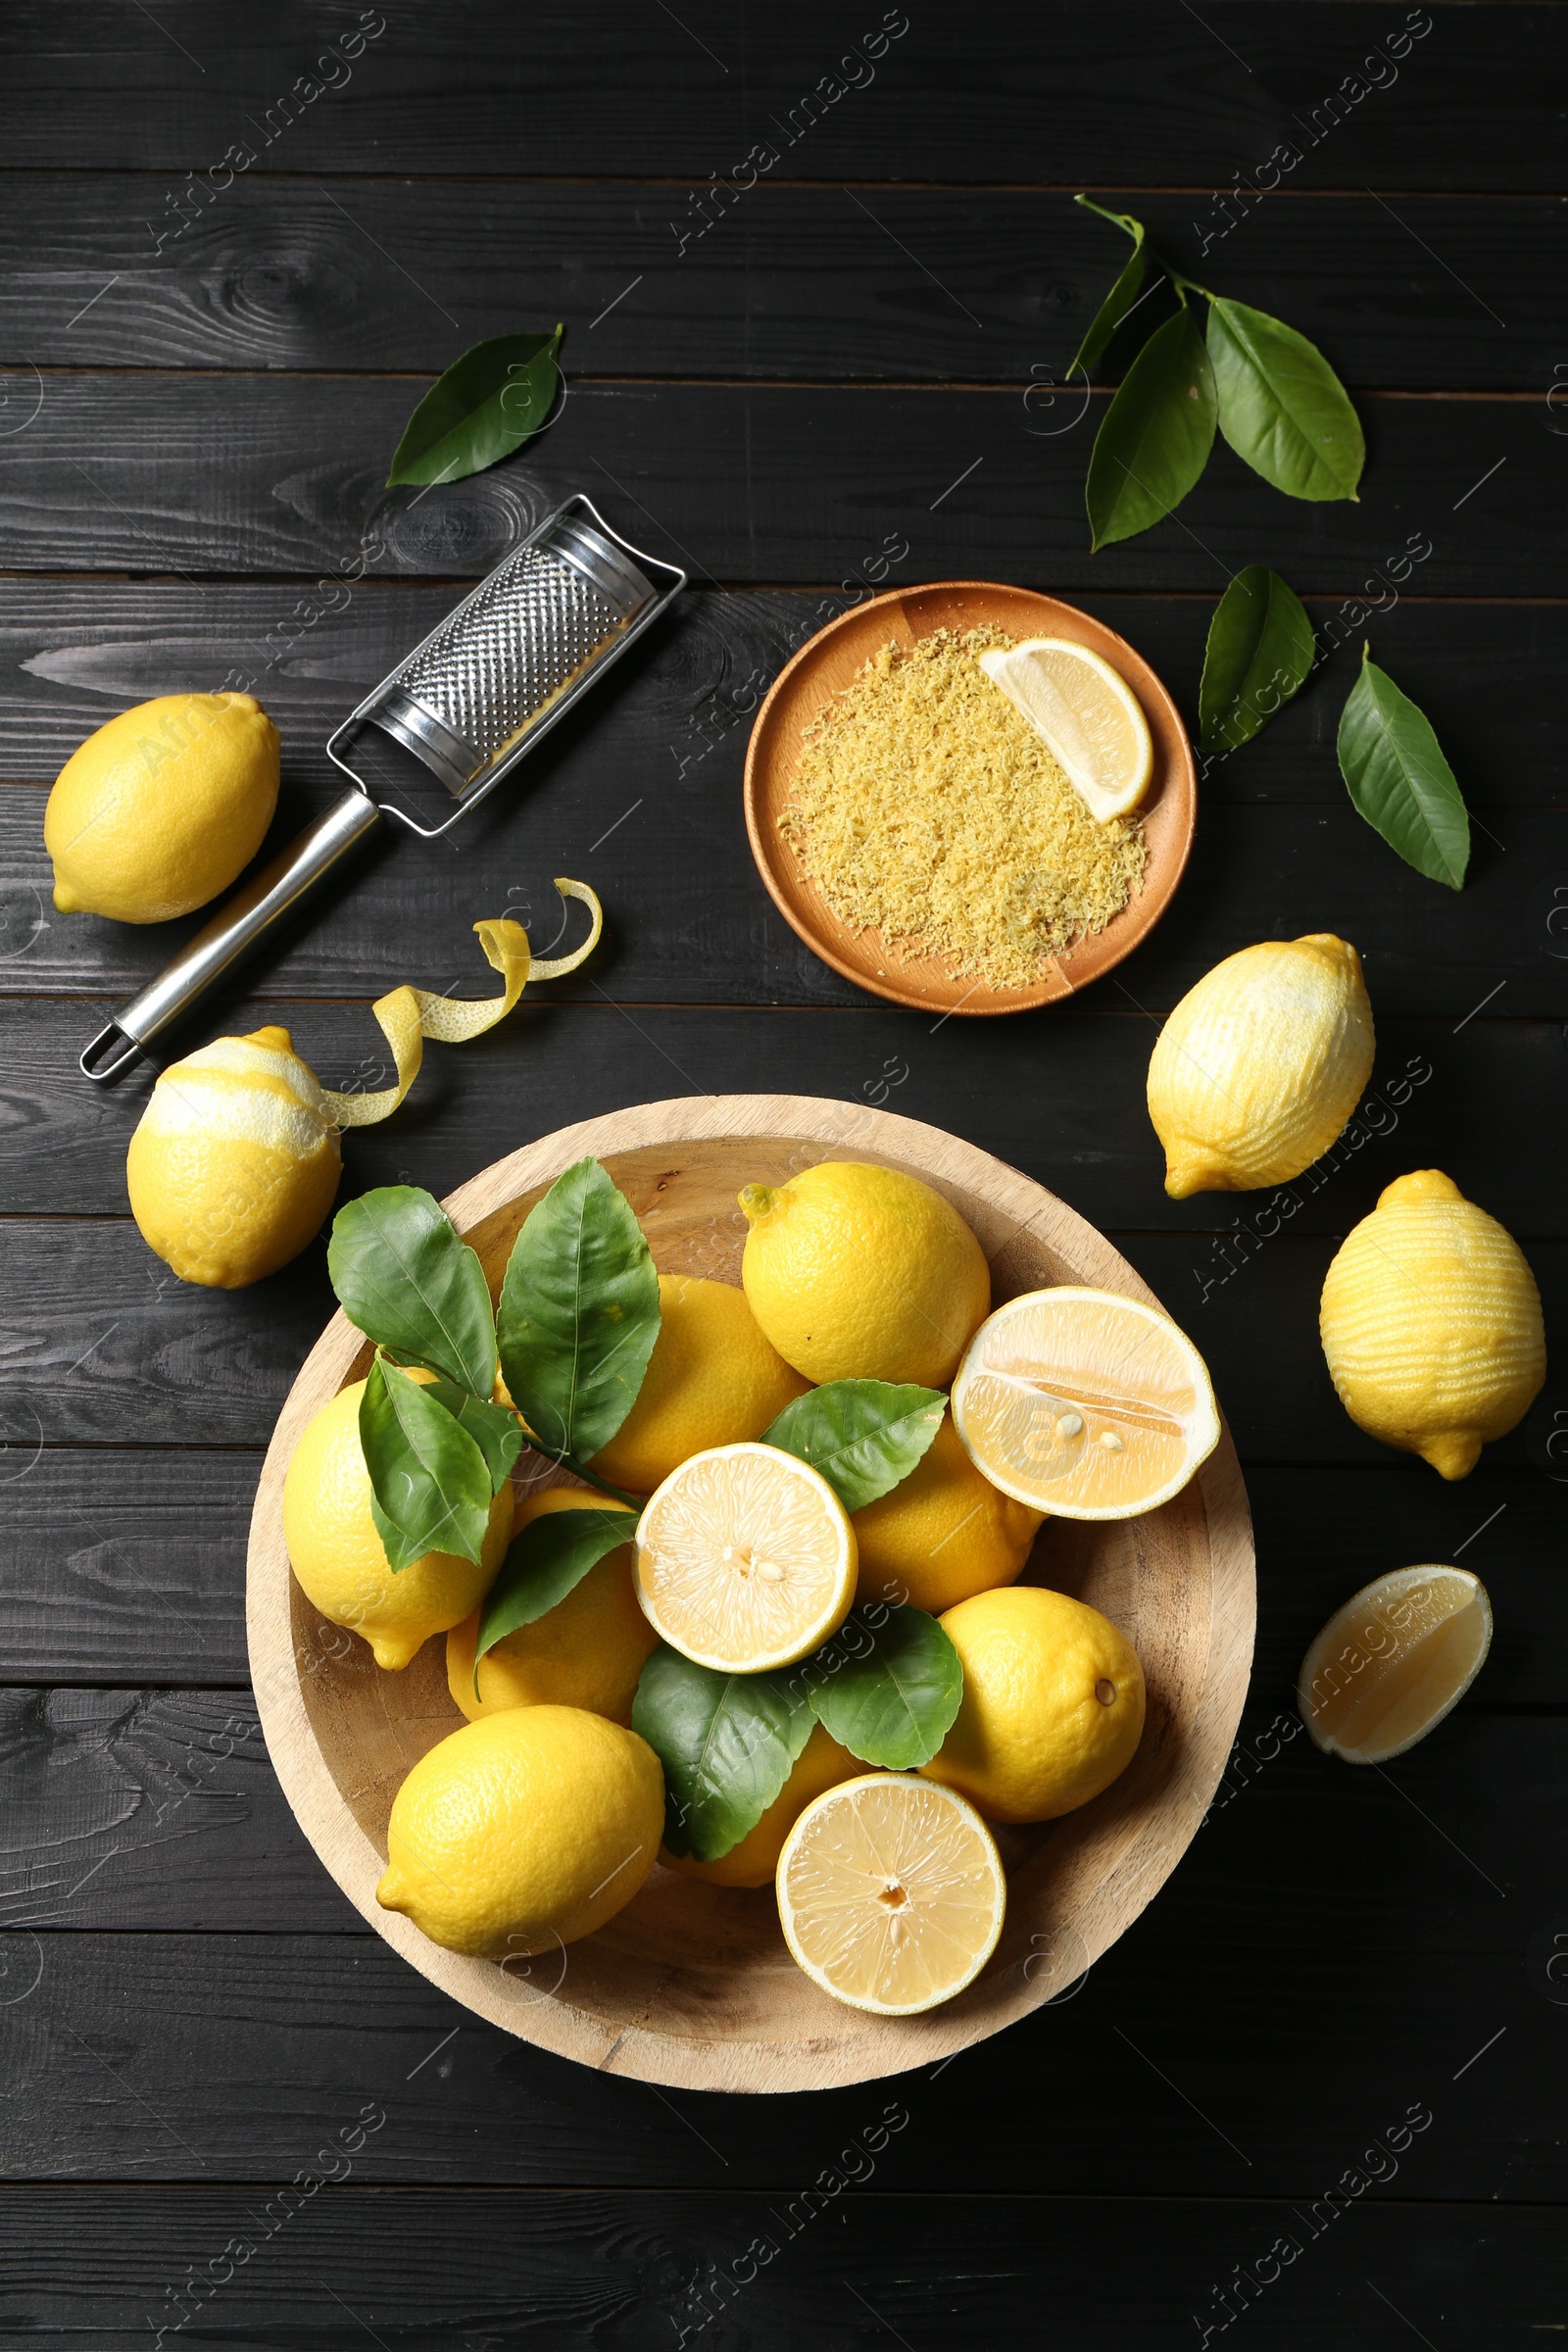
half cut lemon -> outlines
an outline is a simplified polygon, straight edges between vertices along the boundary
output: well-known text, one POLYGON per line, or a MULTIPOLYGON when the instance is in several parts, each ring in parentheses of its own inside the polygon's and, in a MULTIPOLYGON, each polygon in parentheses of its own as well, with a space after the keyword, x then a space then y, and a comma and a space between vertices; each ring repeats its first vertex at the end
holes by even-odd
POLYGON ((816 1649, 841 1624, 853 1601, 858 1565, 855 1534, 839 1497, 818 1472, 776 1447, 751 1441, 694 1453, 662 1482, 645 1507, 637 1529, 636 1583, 642 1610, 664 1641, 699 1664, 723 1672, 754 1673, 793 1663, 816 1649))
POLYGON ((951 1395, 955 1427, 978 1469, 1003 1492, 1036 1508, 1082 1521, 1121 1519, 1152 1509, 1178 1493, 1216 1446, 1220 1432, 1218 1412, 1205 1365, 1194 1345, 1163 1312, 1130 1297, 1074 1286, 1062 1286, 1018 1297, 993 1313, 971 1340, 951 1395))
POLYGON ((1354 1763, 1381 1763, 1403 1753, 1436 1727, 1470 1688, 1488 1653, 1494 1626, 1487 1590, 1473 1574, 1448 1565, 1418 1565, 1387 1573, 1362 1589, 1332 1617, 1308 1648, 1298 1678, 1298 1706, 1310 1737, 1320 1749, 1354 1763))
POLYGON ((982 1818, 965 1799, 935 1784, 881 1772, 845 1782, 808 1804, 787 1837, 775 1874, 779 1915, 792 1956, 817 1985, 843 2003, 883 2016, 916 2015, 956 1996, 977 1977, 997 1945, 1005 1913, 1005 1881, 998 1848, 982 1818))
POLYGON ((1153 772, 1153 748, 1147 720, 1137 698, 1114 667, 1091 648, 1066 639, 1041 637, 980 654, 980 665, 1045 741, 1096 821, 1103 823, 1136 809, 1146 795, 1153 772))

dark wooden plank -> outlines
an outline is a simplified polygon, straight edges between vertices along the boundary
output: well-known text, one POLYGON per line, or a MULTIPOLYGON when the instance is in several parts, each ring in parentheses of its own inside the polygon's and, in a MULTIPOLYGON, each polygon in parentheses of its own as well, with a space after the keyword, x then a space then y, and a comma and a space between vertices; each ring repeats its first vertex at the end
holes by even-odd
POLYGON ((384 467, 425 380, 359 377, 56 372, 34 379, 12 371, 9 397, 41 403, 8 441, 0 534, 13 569, 317 573, 385 544, 375 567, 389 576, 479 575, 566 491, 589 488, 629 532, 721 582, 835 582, 893 533, 908 539, 915 576, 1012 577, 1048 588, 1219 590, 1232 571, 1265 554, 1298 588, 1347 596, 1410 543, 1431 545, 1420 586, 1428 595, 1555 594, 1556 416, 1542 397, 1362 397, 1370 457, 1359 502, 1329 510, 1273 493, 1222 445, 1178 516, 1091 560, 1082 489, 1091 441, 1109 395, 1097 391, 1065 432, 1039 439, 1019 390, 579 382, 554 428, 520 461, 432 493, 383 489, 384 467))
POLYGON ((303 1911, 314 1928, 333 1930, 359 1920, 330 1883, 298 1830, 269 1765, 249 1691, 140 1690, 122 1688, 32 1690, 0 1689, 0 1785, 5 1791, 6 1843, 0 1858, 0 1950, 25 1929, 41 1935, 74 1928, 275 1931, 281 1920, 303 1911))
MULTIPOLYGON (((260 1457, 253 1451, 47 1448, 0 1488, 0 1601, 6 1628, 0 1682, 18 1687, 172 1685, 242 1691, 246 1679, 243 1556, 260 1457)), ((1457 1555, 1495 1588, 1498 1616, 1493 1650, 1472 1704, 1482 1709, 1559 1706, 1563 1696, 1557 1662, 1568 1636, 1568 1600, 1560 1571, 1565 1470, 1538 1446, 1528 1467, 1483 1468, 1461 1487, 1447 1487, 1397 1457, 1336 1470, 1331 1487, 1313 1470, 1250 1467, 1247 1475, 1260 1568, 1259 1637, 1251 1707, 1266 1718, 1291 1703, 1295 1673, 1311 1636, 1353 1590, 1390 1566, 1457 1555)), ((1044 1540, 1041 1575, 1047 1575, 1054 1537, 1044 1540)), ((1549 1414, 1536 1426, 1549 1436, 1549 1414)))
MULTIPOLYGON (((1069 2001, 1044 2010, 931 2076, 768 2104, 728 2096, 672 2097, 557 2060, 475 2021, 412 1972, 323 1886, 348 1934, 66 1933, 28 1896, 0 1941, 10 1980, 32 1990, 7 2007, 0 2075, 11 2120, 0 2158, 5 2176, 265 2180, 286 2174, 367 2096, 388 2109, 373 2179, 776 2187, 815 2168, 823 2142, 899 2093, 917 2126, 888 2157, 886 2189, 918 2188, 960 2146, 968 2193, 1212 2194, 1311 2197, 1416 2098, 1437 2118, 1405 2176, 1403 2193, 1524 2200, 1562 2196, 1567 2180, 1553 2061, 1561 2020, 1545 1969, 1565 1913, 1557 1862, 1568 1775, 1568 1727, 1560 1720, 1490 1718, 1465 1709, 1387 1773, 1354 1772, 1296 1741, 1257 1753, 1152 1906, 1069 2001), (1035 2128, 1041 2113, 1072 2118, 1072 2130, 1035 2128)), ((168 1866, 228 1886, 246 1841, 268 1838, 259 1812, 226 1860, 199 1830, 167 1851, 168 1866)), ((309 1895, 302 1871, 268 1863, 283 1917, 309 1895)), ((117 1904, 116 1855, 71 1908, 117 1904)), ((213 1784, 239 1786, 234 1762, 221 1760, 213 1784)), ((182 1906, 212 1901, 181 1884, 182 1906)))
MULTIPOLYGON (((0 1284, 11 1300, 0 1397, 5 1438, 19 1448, 45 1444, 220 1446, 264 1444, 295 1372, 332 1307, 320 1240, 255 1295, 181 1285, 152 1256, 130 1220, 14 1218, 0 1220, 0 1284)), ((1317 1300, 1335 1239, 1295 1233, 1288 1224, 1258 1243, 1214 1232, 1109 1234, 1202 1348, 1245 1458, 1285 1463, 1376 1461, 1383 1450, 1348 1422, 1330 1386, 1316 1338, 1317 1300), (1259 1333, 1280 1335, 1260 1350, 1259 1333)), ((1551 1331, 1568 1305, 1568 1240, 1540 1240, 1529 1245, 1551 1331)), ((1516 1431, 1489 1457, 1504 1464, 1526 1460, 1530 1435, 1516 1431)), ((1550 1390, 1535 1410, 1549 1425, 1550 1390)))
MULTIPOLYGON (((1246 2320, 1254 2352, 1297 2352, 1303 2342, 1337 2340, 1366 2352, 1400 2352, 1412 2327, 1454 2330, 1474 2352, 1504 2352, 1554 2304, 1564 2270, 1559 2221, 1547 2211, 1489 2204, 1441 2209, 1404 2194, 1431 2131, 1412 2141, 1396 2186, 1369 2190, 1346 2229, 1250 2199, 963 2199, 879 2192, 885 2157, 827 2147, 815 2201, 787 2181, 776 2196, 400 2191, 369 2188, 386 2126, 365 2141, 349 2121, 347 2146, 308 2178, 345 2182, 311 2202, 220 2188, 135 2190, 80 2185, 12 2190, 0 2240, 0 2312, 42 2352, 142 2352, 158 2325, 310 2346, 310 2352, 357 2352, 369 2335, 392 2345, 449 2341, 457 2311, 464 2344, 492 2352, 609 2339, 632 2352, 712 2343, 771 2352, 866 2352, 891 2336, 918 2352, 959 2338, 1006 2352, 1035 2352, 1047 2310, 1054 2343, 1126 2352, 1246 2320), (1269 2247, 1287 2235, 1284 2269, 1269 2247), (1227 2280, 1237 2299, 1215 2306, 1227 2280)), ((886 2138, 888 2099, 863 2092, 858 2127, 880 2151, 903 2140, 886 2138)))
MULTIPOLYGON (((529 1136, 668 1092, 743 1093, 760 1088, 886 1107, 947 1127, 1037 1177, 1098 1224, 1202 1236, 1266 1211, 1273 1193, 1171 1202, 1163 1193, 1163 1158, 1146 1109, 1146 1072, 1155 1028, 1123 1003, 1117 1015, 1102 992, 1099 1013, 1056 1010, 1022 1030, 1002 1021, 933 1026, 879 1004, 841 1013, 639 1007, 634 1023, 612 1005, 522 1005, 500 1036, 458 1053, 431 1052, 416 1092, 393 1120, 347 1138, 345 1195, 412 1176, 441 1197, 517 1145, 522 1102, 529 1136), (1030 1084, 1017 1085, 1022 1052, 1030 1084)), ((1385 1019, 1365 1114, 1339 1154, 1297 1184, 1290 1219, 1297 1232, 1339 1233, 1371 1206, 1383 1185, 1410 1165, 1446 1166, 1522 1239, 1565 1233, 1560 1169, 1568 1155, 1562 1032, 1556 1024, 1494 1021, 1485 1014, 1453 1036, 1449 1021, 1385 1019)), ((87 1085, 77 1066, 87 1017, 77 1002, 0 999, 0 1213, 48 1214, 59 1207, 61 1155, 70 1154, 74 1213, 124 1214, 124 1147, 146 1098, 150 1072, 108 1091, 87 1085)), ((366 1005, 262 1000, 235 1016, 248 1025, 282 1024, 326 1084, 369 1083, 384 1047, 366 1005)))
MULTIPOLYGON (((323 746, 340 719, 452 609, 458 590, 370 579, 330 599, 263 582, 188 584, 12 579, 0 618, 0 777, 47 783, 87 733, 120 709, 158 693, 212 690, 235 666, 255 669, 255 690, 280 726, 290 787, 336 791, 342 782, 323 746)), ((626 775, 737 784, 753 700, 797 645, 851 600, 923 576, 911 554, 895 563, 868 539, 835 595, 691 589, 649 644, 596 694, 581 728, 540 757, 560 763, 564 794, 594 808, 626 775)), ((1568 602, 1452 603, 1401 596, 1384 579, 1366 590, 1389 607, 1375 617, 1379 658, 1432 715, 1473 808, 1553 806, 1560 797, 1559 735, 1568 690, 1568 602)), ((1327 650, 1316 677, 1250 748, 1204 765, 1203 807, 1252 801, 1340 804, 1334 735, 1360 648, 1334 599, 1307 600, 1327 650)), ((1082 594, 1074 600, 1127 637, 1160 673, 1196 731, 1198 687, 1213 598, 1082 594)), ((1407 587, 1419 587, 1426 565, 1412 568, 1407 587)))
MULTIPOLYGON (((261 1464, 259 1453, 173 1449, 99 1451, 41 1447, 19 1428, 10 1433, 0 1463, 0 1601, 5 1626, 0 1680, 11 1685, 146 1683, 236 1688, 245 1684, 244 1561, 250 1511, 261 1464)), ((13 1406, 11 1422, 26 1424, 26 1416, 13 1406)))
MULTIPOLYGON (((949 187, 854 191, 760 181, 740 222, 700 236, 684 191, 666 184, 442 182, 244 176, 190 223, 141 218, 142 199, 162 209, 162 190, 113 174, 76 171, 9 174, 0 266, 12 348, 40 365, 434 370, 450 363, 458 344, 514 329, 520 318, 564 319, 571 374, 1036 381, 1032 368, 1060 374, 1122 258, 1119 235, 1056 191, 949 187)), ((1298 195, 1290 179, 1243 219, 1208 196, 1105 192, 1098 201, 1142 216, 1162 252, 1199 275, 1280 316, 1324 347, 1351 387, 1539 390, 1558 344, 1556 289, 1568 268, 1568 223, 1554 199, 1396 199, 1396 213, 1367 194, 1298 195)), ((1031 421, 1054 420, 1037 393, 1031 421)))
MULTIPOLYGON (((1561 81, 1554 14, 1547 6, 1420 12, 1290 1, 1260 14, 1238 0, 1217 0, 1201 27, 1150 0, 1087 14, 1063 0, 1005 16, 999 47, 956 12, 913 19, 878 61, 865 58, 866 38, 898 12, 867 11, 859 29, 821 0, 783 14, 700 7, 675 19, 620 1, 600 13, 590 44, 573 10, 559 5, 530 14, 525 37, 502 0, 439 21, 407 0, 366 14, 386 24, 351 68, 323 60, 291 122, 276 103, 362 16, 353 0, 290 1, 259 20, 243 8, 173 1, 166 31, 96 0, 74 13, 68 42, 44 0, 24 0, 7 13, 5 38, 13 163, 55 168, 65 152, 110 168, 205 173, 242 140, 266 169, 306 175, 370 170, 690 178, 735 172, 761 139, 780 152, 779 175, 826 181, 880 178, 1219 185, 1257 172, 1282 141, 1304 153, 1296 177, 1309 186, 1554 190, 1561 81), (842 90, 811 122, 801 100, 839 73, 842 90), (1409 21, 1431 28, 1406 43, 1409 21)), ((162 216, 165 187, 153 182, 143 210, 162 216)))
MULTIPOLYGON (((551 878, 563 872, 592 882, 607 906, 607 936, 591 966, 549 992, 581 1003, 864 1006, 866 998, 817 959, 778 916, 754 868, 736 784, 745 727, 738 717, 708 760, 672 781, 601 763, 582 739, 580 712, 541 751, 525 785, 480 808, 442 844, 420 845, 393 826, 361 857, 339 895, 314 903, 220 1020, 250 1028, 260 995, 365 998, 406 981, 480 994, 487 978, 470 936, 476 918, 514 911, 546 943, 559 936, 562 908, 551 878)), ((1568 808, 1499 810, 1477 825, 1468 886, 1456 897, 1418 875, 1379 841, 1341 793, 1322 806, 1213 806, 1202 812, 1189 869, 1167 914, 1134 958, 1100 984, 1085 1004, 1159 1016, 1224 955, 1259 939, 1332 929, 1358 946, 1378 1013, 1462 1021, 1486 1007, 1518 1018, 1560 1019, 1568 1008, 1568 963, 1559 925, 1568 897, 1568 808)), ((0 997, 81 996, 84 1044, 109 1007, 158 972, 195 924, 139 927, 54 912, 39 788, 0 793, 0 997)), ((637 1096, 710 1089, 701 1067, 683 1073, 655 1054, 637 1096)), ((290 791, 273 838, 286 842, 318 796, 290 791)), ((1055 1016, 1049 1011, 1006 1026, 1019 1051, 1055 1016)), ((934 1024, 911 1010, 903 1021, 917 1055, 934 1024)))

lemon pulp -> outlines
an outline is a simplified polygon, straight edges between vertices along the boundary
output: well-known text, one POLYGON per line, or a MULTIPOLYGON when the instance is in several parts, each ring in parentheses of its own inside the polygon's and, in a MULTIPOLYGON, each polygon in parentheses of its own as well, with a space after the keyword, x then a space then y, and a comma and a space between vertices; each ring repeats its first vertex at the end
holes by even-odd
POLYGON ((949 1788, 896 1775, 871 1774, 841 1784, 806 1807, 784 1843, 776 1879, 780 1917, 792 1956, 821 1988, 847 2004, 888 2017, 916 2014, 955 1996, 978 1976, 1000 1938, 1005 1908, 1005 1881, 996 1843, 974 1808, 949 1788))
POLYGON ((953 1391, 952 1408, 958 1435, 981 1472, 1005 1494, 1040 1510, 1079 1519, 1114 1519, 1143 1513, 1178 1493, 1219 1440, 1218 1415, 1206 1370, 1196 1348, 1164 1314, 1137 1299, 1072 1285, 1014 1298, 986 1320, 969 1346, 953 1391))
POLYGON ((853 1599, 857 1571, 857 1541, 842 1503, 819 1473, 773 1446, 748 1442, 699 1452, 670 1474, 647 1504, 637 1528, 637 1587, 642 1609, 662 1638, 698 1663, 722 1671, 757 1672, 794 1662, 819 1646, 845 1618, 853 1599))
POLYGON ((1445 1565, 1425 1565, 1390 1572, 1361 1590, 1332 1617, 1308 1649, 1299 1674, 1298 1708, 1315 1744, 1351 1762, 1378 1763, 1398 1755, 1421 1740, 1449 1712, 1473 1682, 1489 1652, 1493 1622, 1487 1590, 1471 1572, 1445 1565))

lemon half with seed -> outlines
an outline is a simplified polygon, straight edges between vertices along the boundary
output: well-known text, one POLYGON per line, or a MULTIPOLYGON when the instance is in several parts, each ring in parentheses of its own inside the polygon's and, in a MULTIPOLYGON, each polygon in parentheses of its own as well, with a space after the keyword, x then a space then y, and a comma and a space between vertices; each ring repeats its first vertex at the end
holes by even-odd
POLYGON ((1084 1520, 1123 1519, 1154 1508, 1179 1493, 1219 1441, 1220 1423, 1208 1374, 1197 1348, 1162 1311, 1136 1298, 1074 1285, 1020 1296, 996 1311, 981 1325, 966 1352, 951 1396, 953 1416, 961 1441, 986 1479, 1019 1501, 1058 1516, 1084 1520))
POLYGON ((814 1651, 841 1625, 853 1601, 858 1570, 857 1542, 848 1515, 833 1490, 816 1470, 774 1447, 755 1442, 700 1451, 671 1473, 650 1499, 637 1526, 637 1593, 645 1614, 662 1638, 696 1663, 723 1672, 755 1673, 790 1664, 814 1651))
POLYGON ((775 1883, 781 1924, 792 1957, 821 1989, 848 2005, 882 2016, 909 2016, 932 2008, 961 1992, 981 1972, 1000 1939, 1005 1909, 1005 1881, 995 1839, 971 1804, 949 1788, 899 1775, 877 1773, 848 1781, 812 1801, 795 1822, 780 1855, 775 1883))
POLYGON ((1041 637, 980 654, 980 665, 1047 744, 1093 817, 1102 824, 1136 809, 1146 796, 1153 771, 1153 747, 1145 714, 1135 695, 1114 667, 1091 648, 1068 639, 1041 637))
POLYGON ((1477 1576, 1451 1565, 1423 1565, 1389 1572, 1362 1589, 1333 1616, 1308 1648, 1298 1679, 1297 1706, 1317 1747, 1351 1762, 1378 1764, 1402 1754, 1435 1728, 1467 1691, 1488 1655, 1494 1626, 1489 1595, 1477 1576))

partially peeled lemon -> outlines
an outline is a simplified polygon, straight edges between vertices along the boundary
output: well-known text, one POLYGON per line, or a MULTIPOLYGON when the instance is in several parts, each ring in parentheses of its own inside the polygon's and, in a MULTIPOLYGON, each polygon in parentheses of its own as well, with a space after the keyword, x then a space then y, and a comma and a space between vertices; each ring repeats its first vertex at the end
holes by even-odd
POLYGON ((512 1010, 529 977, 554 978, 577 968, 599 940, 603 921, 599 900, 588 886, 558 877, 557 889, 587 904, 592 917, 588 938, 568 956, 532 960, 526 932, 509 918, 474 925, 489 963, 504 978, 501 996, 478 1001, 459 1000, 404 985, 371 1006, 396 1064, 397 1084, 368 1095, 323 1089, 282 1027, 270 1026, 245 1037, 220 1039, 163 1071, 127 1152, 126 1174, 131 1211, 146 1242, 182 1280, 211 1287, 242 1288, 277 1270, 308 1245, 329 1210, 341 1173, 340 1129, 379 1122, 400 1105, 420 1067, 424 1041, 463 1042, 489 1030, 512 1010))
POLYGON ((1320 1333, 1330 1374, 1346 1409, 1359 1426, 1386 1445, 1420 1454, 1447 1480, 1468 1476, 1484 1445, 1503 1436, 1521 1420, 1544 1382, 1545 1352, 1542 1305, 1531 1268, 1512 1236, 1439 1170, 1422 1170, 1403 1175, 1384 1190, 1373 1212, 1349 1232, 1329 1268, 1321 1298, 1320 1333))
POLYGON ((1289 1183, 1332 1147, 1353 1111, 1372 1069, 1375 1046, 1372 1013, 1356 950, 1333 934, 1311 934, 1291 942, 1267 941, 1241 951, 1214 967, 1178 1003, 1156 1041, 1148 1076, 1148 1110, 1168 1157, 1165 1190, 1177 1200, 1204 1191, 1237 1191, 1289 1183))

